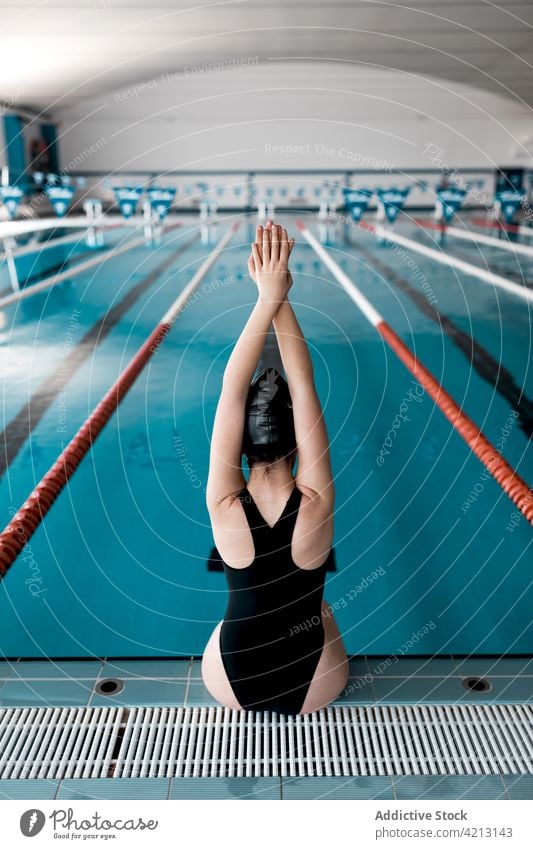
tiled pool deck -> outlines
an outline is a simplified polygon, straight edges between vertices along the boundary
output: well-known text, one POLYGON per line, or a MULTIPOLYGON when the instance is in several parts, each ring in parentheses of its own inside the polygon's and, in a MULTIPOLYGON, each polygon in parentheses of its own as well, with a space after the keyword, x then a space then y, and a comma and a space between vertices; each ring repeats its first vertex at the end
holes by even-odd
MULTIPOLYGON (((533 799, 533 775, 458 776, 379 776, 339 777, 121 779, 0 780, 0 799, 233 799, 533 799)), ((207 706, 216 704, 202 683, 198 659, 152 660, 89 660, 74 661, 0 661, 0 707, 109 706, 207 706), (95 686, 102 678, 120 678, 125 687, 118 695, 106 696, 95 692, 95 686)), ((350 662, 350 679, 344 692, 333 705, 392 704, 421 704, 533 703, 533 658, 514 657, 461 659, 451 656, 444 658, 398 658, 360 657, 350 662), (464 689, 463 680, 471 676, 487 678, 492 688, 480 692, 464 689)))

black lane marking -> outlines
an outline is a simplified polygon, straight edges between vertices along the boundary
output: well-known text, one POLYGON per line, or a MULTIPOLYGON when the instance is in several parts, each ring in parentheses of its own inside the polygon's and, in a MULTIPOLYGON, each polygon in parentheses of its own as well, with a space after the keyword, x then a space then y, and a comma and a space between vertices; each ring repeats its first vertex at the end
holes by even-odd
POLYGON ((21 448, 51 405, 58 394, 81 366, 108 335, 120 319, 141 296, 174 262, 178 256, 189 248, 196 240, 196 235, 183 245, 173 251, 169 257, 138 283, 110 310, 103 315, 85 334, 76 346, 54 369, 54 373, 44 380, 14 418, 0 434, 2 449, 0 456, 0 477, 4 474, 18 454, 21 448), (58 386, 57 377, 58 370, 61 375, 61 386, 58 386))
POLYGON ((359 244, 346 237, 345 243, 362 255, 369 264, 373 266, 411 299, 423 314, 439 325, 457 347, 461 350, 480 377, 493 386, 500 395, 505 398, 518 413, 519 425, 529 439, 533 434, 533 402, 524 394, 511 373, 502 365, 480 344, 471 336, 460 328, 450 319, 430 304, 426 297, 416 289, 411 284, 359 244))
MULTIPOLYGON (((223 572, 223 561, 216 547, 212 547, 207 563, 207 570, 210 572, 223 572)), ((336 571, 336 565, 335 552, 332 547, 326 561, 326 571, 331 572, 336 571)))

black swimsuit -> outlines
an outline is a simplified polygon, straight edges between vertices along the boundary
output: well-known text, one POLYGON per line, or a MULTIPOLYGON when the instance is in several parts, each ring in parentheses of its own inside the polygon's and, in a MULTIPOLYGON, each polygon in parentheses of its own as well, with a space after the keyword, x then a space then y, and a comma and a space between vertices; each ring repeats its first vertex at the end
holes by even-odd
POLYGON ((224 667, 236 698, 242 708, 254 710, 269 710, 285 714, 298 714, 301 709, 322 652, 324 637, 321 609, 327 561, 315 569, 303 569, 296 566, 291 558, 291 541, 301 499, 301 493, 295 486, 279 519, 272 529, 264 520, 247 488, 238 493, 252 534, 255 550, 254 560, 248 568, 234 568, 223 562, 229 593, 229 600, 220 633, 220 648, 224 667))

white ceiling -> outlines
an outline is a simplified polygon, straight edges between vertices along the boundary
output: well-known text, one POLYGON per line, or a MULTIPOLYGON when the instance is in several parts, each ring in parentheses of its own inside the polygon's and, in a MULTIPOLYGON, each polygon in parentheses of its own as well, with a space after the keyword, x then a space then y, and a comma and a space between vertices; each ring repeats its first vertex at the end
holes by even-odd
POLYGON ((282 86, 287 66, 293 85, 301 67, 301 83, 309 83, 309 60, 314 64, 313 85, 326 65, 349 66, 350 76, 359 68, 371 88, 384 69, 407 73, 415 78, 444 80, 447 84, 465 83, 533 106, 533 0, 500 0, 499 5, 483 0, 418 0, 403 3, 372 0, 233 0, 226 2, 195 2, 189 0, 92 0, 85 2, 63 0, 2 0, 0 43, 0 97, 10 105, 31 107, 57 114, 88 103, 89 99, 119 90, 166 73, 209 74, 211 92, 219 76, 221 89, 228 83, 211 63, 244 60, 255 66, 254 85, 282 86))

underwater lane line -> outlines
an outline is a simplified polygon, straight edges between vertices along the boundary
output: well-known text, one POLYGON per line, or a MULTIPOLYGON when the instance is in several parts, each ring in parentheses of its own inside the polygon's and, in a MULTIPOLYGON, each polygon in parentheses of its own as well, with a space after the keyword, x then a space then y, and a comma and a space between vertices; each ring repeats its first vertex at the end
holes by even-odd
POLYGON ((0 535, 0 578, 3 578, 63 489, 149 360, 165 339, 193 292, 227 245, 238 227, 240 222, 234 222, 207 257, 180 294, 171 305, 149 336, 93 411, 0 535))
POLYGON ((346 237, 345 244, 356 251, 372 266, 402 292, 407 295, 423 314, 436 323, 444 331, 454 344, 465 356, 471 366, 481 378, 494 387, 497 392, 509 402, 518 413, 519 426, 529 438, 533 436, 533 401, 525 395, 509 370, 499 363, 484 347, 465 331, 460 328, 448 317, 431 304, 427 297, 416 289, 403 277, 376 257, 362 245, 346 237))
POLYGON ((359 226, 363 229, 379 237, 419 253, 443 265, 447 265, 456 269, 469 276, 476 277, 485 283, 501 288, 510 293, 528 301, 533 301, 533 290, 514 282, 502 276, 483 269, 471 263, 467 262, 452 255, 423 245, 415 240, 401 236, 388 229, 365 222, 361 222, 359 226))
POLYGON ((155 282, 159 279, 181 254, 187 251, 197 239, 196 234, 188 242, 173 250, 171 254, 150 273, 135 285, 119 302, 101 316, 87 331, 71 351, 58 363, 53 373, 43 381, 16 415, 0 433, 0 478, 10 466, 23 446, 65 385, 69 382, 82 365, 105 339, 123 316, 155 282), (57 372, 61 374, 61 385, 58 387, 57 372))
POLYGON ((302 222, 298 220, 297 225, 306 240, 360 310, 440 409, 464 441, 526 518, 533 524, 533 493, 526 483, 492 445, 488 439, 439 383, 429 371, 415 356, 340 267, 302 222))

